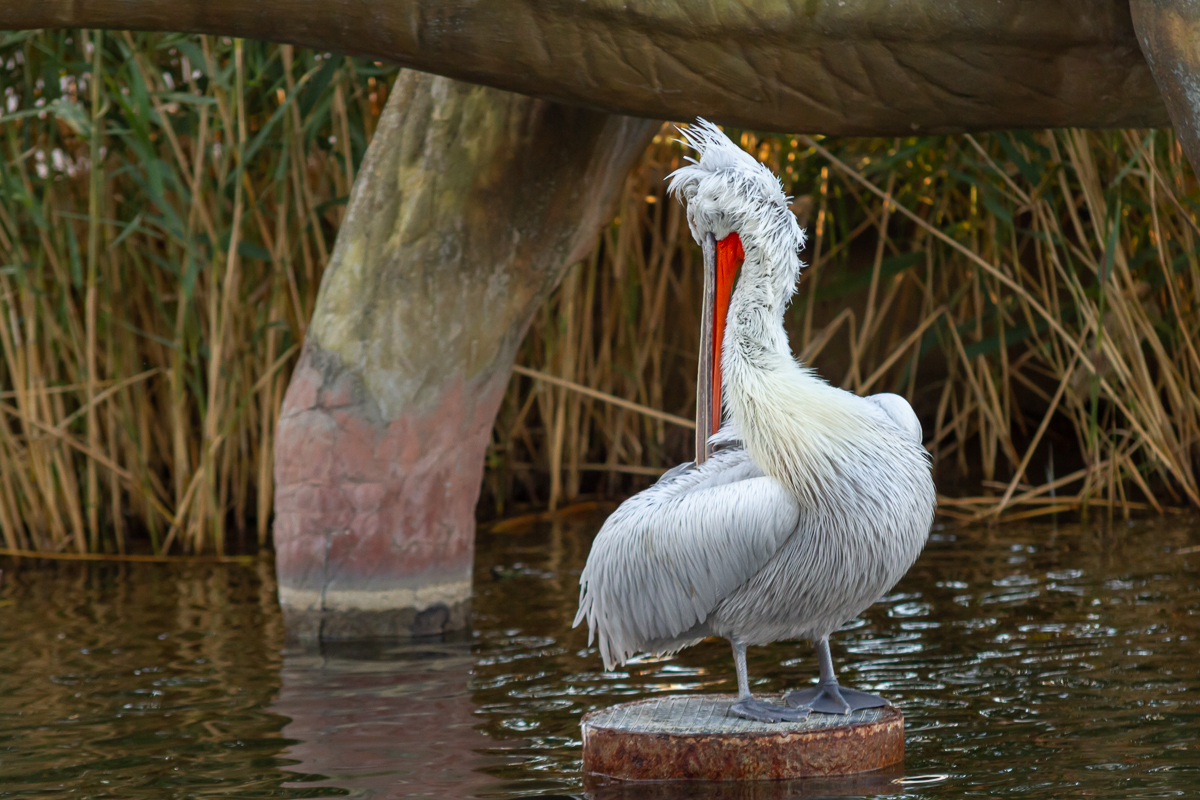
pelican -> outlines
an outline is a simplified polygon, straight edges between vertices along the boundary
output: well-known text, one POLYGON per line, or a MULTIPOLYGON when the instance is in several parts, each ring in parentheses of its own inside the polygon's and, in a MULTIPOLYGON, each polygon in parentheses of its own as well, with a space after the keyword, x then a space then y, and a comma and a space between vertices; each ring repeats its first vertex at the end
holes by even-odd
POLYGON ((700 120, 682 134, 699 156, 670 175, 670 193, 686 204, 690 231, 704 252, 705 294, 697 399, 697 459, 668 471, 657 483, 622 503, 598 532, 580 578, 581 592, 575 627, 585 620, 607 670, 639 653, 670 654, 714 635, 731 642, 739 692, 731 713, 750 720, 779 722, 799 720, 812 711, 837 714, 888 704, 884 698, 838 685, 828 637, 892 588, 916 560, 926 541, 935 511, 935 490, 919 421, 908 402, 893 393, 862 397, 832 386, 793 357, 782 320, 803 266, 798 256, 805 238, 776 175, 732 143, 716 125, 700 120), (751 695, 746 663, 746 648, 788 639, 807 639, 815 645, 820 683, 785 695, 783 706, 751 695))

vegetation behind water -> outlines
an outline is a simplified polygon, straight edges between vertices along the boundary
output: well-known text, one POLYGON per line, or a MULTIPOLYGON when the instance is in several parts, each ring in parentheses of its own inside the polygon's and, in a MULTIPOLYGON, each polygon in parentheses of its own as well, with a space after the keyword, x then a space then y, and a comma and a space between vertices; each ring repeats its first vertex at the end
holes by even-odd
MULTIPOLYGON (((200 36, 62 31, 0 34, 0 536, 8 550, 219 552, 268 539, 274 425, 350 187, 396 70, 383 65, 276 45, 200 36)), ((833 383, 860 393, 895 391, 908 397, 922 419, 943 497, 941 513, 978 521, 1101 508, 1107 513, 1200 505, 1196 471, 1200 407, 1198 209, 1200 190, 1170 131, 1056 131, 879 140, 741 134, 742 144, 781 175, 810 234, 809 265, 787 320, 795 351, 833 383)), ((692 453, 690 430, 629 404, 691 417, 698 343, 699 259, 678 204, 665 197, 663 180, 683 155, 666 127, 627 182, 616 217, 585 262, 573 266, 529 332, 493 434, 480 511, 488 516, 632 491, 692 453)))

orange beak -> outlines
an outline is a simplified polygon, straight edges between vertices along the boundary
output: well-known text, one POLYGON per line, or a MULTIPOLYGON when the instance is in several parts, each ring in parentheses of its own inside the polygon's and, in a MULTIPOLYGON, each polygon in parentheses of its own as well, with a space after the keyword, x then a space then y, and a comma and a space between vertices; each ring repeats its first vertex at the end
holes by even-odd
POLYGON ((721 419, 722 367, 722 348, 728 310, 737 272, 744 260, 744 251, 739 235, 733 232, 718 243, 710 232, 703 245, 705 274, 704 299, 697 394, 696 463, 703 463, 709 455, 707 438, 719 430, 721 419))

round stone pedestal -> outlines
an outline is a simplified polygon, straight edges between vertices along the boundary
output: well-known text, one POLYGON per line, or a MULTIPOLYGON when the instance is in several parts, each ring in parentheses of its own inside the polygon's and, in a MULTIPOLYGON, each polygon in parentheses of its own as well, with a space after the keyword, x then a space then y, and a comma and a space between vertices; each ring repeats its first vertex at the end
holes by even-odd
POLYGON ((851 774, 877 770, 904 760, 903 714, 893 706, 857 711, 845 716, 813 713, 800 722, 768 724, 743 720, 728 712, 736 699, 734 695, 675 695, 618 705, 587 714, 582 720, 584 774, 622 780, 688 780, 723 781, 776 780, 851 774))

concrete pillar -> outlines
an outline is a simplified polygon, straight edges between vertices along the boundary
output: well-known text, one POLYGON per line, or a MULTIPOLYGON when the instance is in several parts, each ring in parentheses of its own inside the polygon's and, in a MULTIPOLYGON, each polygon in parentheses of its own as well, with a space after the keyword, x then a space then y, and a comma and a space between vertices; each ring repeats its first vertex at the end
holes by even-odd
POLYGON ((1139 43, 1162 95, 1178 140, 1194 170, 1200 175, 1200 3, 1195 0, 1131 0, 1130 8, 1139 43))
POLYGON ((518 346, 534 313, 569 265, 584 256, 609 216, 626 174, 660 124, 576 108, 406 70, 398 77, 354 188, 321 288, 303 352, 284 401, 276 447, 275 547, 280 599, 290 639, 311 641, 434 634, 468 625, 476 505, 481 482, 484 453, 518 346))

